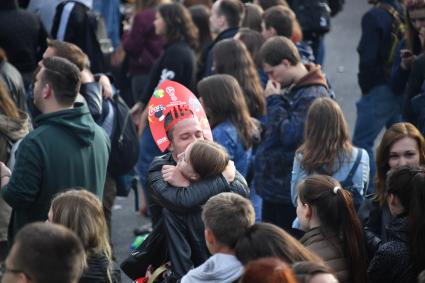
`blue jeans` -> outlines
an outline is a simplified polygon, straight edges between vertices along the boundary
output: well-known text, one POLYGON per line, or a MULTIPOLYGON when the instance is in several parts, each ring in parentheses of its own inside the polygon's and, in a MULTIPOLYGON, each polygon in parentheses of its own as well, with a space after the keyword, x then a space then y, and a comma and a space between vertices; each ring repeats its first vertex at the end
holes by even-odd
POLYGON ((389 129, 393 124, 401 121, 401 96, 395 96, 388 85, 380 85, 371 89, 371 90, 367 95, 363 95, 357 103, 357 117, 353 139, 353 144, 358 147, 363 148, 368 152, 370 163, 370 178, 368 193, 374 193, 374 182, 373 182, 376 169, 373 151, 375 140, 385 125, 389 129))

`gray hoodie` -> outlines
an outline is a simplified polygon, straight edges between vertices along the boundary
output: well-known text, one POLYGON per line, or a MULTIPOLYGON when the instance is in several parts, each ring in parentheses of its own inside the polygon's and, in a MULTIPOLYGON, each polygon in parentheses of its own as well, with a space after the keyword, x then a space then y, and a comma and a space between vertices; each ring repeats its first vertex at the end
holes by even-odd
POLYGON ((234 255, 218 253, 211 257, 201 265, 198 267, 189 271, 181 280, 181 283, 211 282, 212 283, 216 282, 219 283, 230 283, 238 280, 242 273, 243 267, 242 265, 234 255))

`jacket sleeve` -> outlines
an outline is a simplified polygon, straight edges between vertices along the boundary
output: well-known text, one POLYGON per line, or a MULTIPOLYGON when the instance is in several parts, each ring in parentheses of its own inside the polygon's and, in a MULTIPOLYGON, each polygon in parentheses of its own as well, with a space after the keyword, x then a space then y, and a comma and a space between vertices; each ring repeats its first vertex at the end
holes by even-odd
POLYGON ((397 273, 397 276, 401 270, 399 270, 400 262, 400 256, 391 246, 392 242, 388 242, 388 243, 381 245, 372 259, 369 265, 368 270, 368 274, 370 282, 394 282, 394 277, 397 273))
MULTIPOLYGON (((295 151, 300 144, 303 139, 304 125, 305 118, 307 115, 308 110, 313 101, 319 96, 318 93, 307 93, 303 94, 300 94, 296 102, 287 105, 288 109, 283 109, 285 108, 282 104, 282 113, 275 112, 271 115, 268 115, 268 121, 271 123, 277 123, 276 131, 279 135, 282 144, 285 148, 294 150, 295 151)), ((321 90, 314 88, 309 88, 313 92, 318 92, 321 90)), ((269 110, 269 101, 267 101, 268 107, 269 110)), ((298 90, 301 91, 306 91, 304 90, 298 90)))
POLYGON ((301 168, 301 160, 302 156, 301 154, 297 154, 294 159, 292 174, 291 183, 291 197, 292 203, 296 208, 297 204, 297 200, 298 194, 297 187, 299 183, 307 177, 307 173, 302 169, 301 168))
POLYGON ((249 195, 249 190, 245 180, 238 172, 234 181, 230 184, 228 184, 225 178, 221 175, 194 183, 185 188, 179 188, 171 186, 170 184, 163 179, 161 169, 166 163, 157 159, 152 163, 148 176, 148 189, 156 201, 162 206, 172 211, 179 213, 187 213, 188 211, 197 210, 211 197, 222 192, 227 192, 231 191, 242 195, 246 197, 249 195))
POLYGON ((25 209, 31 206, 36 200, 38 196, 42 180, 42 176, 41 175, 43 170, 42 165, 41 150, 36 150, 36 144, 34 144, 32 140, 24 139, 19 146, 19 149, 17 153, 16 163, 12 175, 8 184, 1 189, 1 193, 4 200, 14 209, 25 209))
POLYGON ((425 56, 421 56, 413 62, 412 69, 410 73, 407 85, 405 94, 403 97, 402 112, 404 120, 405 119, 408 121, 413 121, 414 117, 411 107, 411 99, 415 96, 421 93, 421 87, 424 81, 425 65, 425 56))
POLYGON ((102 115, 102 89, 99 83, 97 82, 92 82, 90 83, 86 83, 81 85, 80 91, 82 95, 85 99, 88 107, 92 116, 96 123, 99 123, 100 119, 102 115))
POLYGON ((401 66, 401 58, 400 51, 405 48, 406 48, 406 44, 405 39, 398 44, 395 55, 394 56, 394 60, 391 72, 391 87, 395 95, 403 95, 405 90, 407 81, 408 81, 410 70, 404 70, 401 66))
POLYGON ((362 32, 360 42, 358 47, 359 59, 359 65, 358 82, 362 92, 364 94, 368 93, 373 86, 376 77, 377 67, 380 63, 379 62, 380 46, 382 45, 383 37, 382 30, 378 26, 377 20, 374 16, 368 13, 362 18, 361 27, 362 25, 362 32))

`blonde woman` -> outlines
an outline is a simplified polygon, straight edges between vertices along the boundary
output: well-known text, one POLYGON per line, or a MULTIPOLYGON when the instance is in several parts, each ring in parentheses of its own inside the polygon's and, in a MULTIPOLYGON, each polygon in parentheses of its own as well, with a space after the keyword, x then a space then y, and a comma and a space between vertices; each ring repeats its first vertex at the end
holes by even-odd
POLYGON ((87 257, 87 267, 78 283, 116 283, 121 282, 120 271, 112 268, 111 249, 108 238, 108 232, 101 202, 95 195, 81 188, 67 191, 58 195, 53 199, 48 216, 49 222, 60 224, 70 229, 78 235, 84 247, 87 257))

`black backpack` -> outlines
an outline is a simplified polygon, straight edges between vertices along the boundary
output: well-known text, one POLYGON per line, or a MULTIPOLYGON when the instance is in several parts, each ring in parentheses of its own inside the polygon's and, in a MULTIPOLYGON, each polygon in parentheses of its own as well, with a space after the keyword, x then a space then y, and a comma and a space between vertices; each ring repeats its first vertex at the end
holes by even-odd
POLYGON ((113 96, 114 114, 114 124, 111 139, 111 149, 108 166, 108 172, 115 177, 128 173, 135 165, 138 159, 139 153, 139 145, 137 131, 131 116, 130 109, 120 95, 117 94, 113 96))
POLYGON ((292 8, 295 13, 303 32, 312 33, 322 34, 326 33, 330 31, 330 26, 331 10, 327 0, 297 0, 293 1, 292 8))

